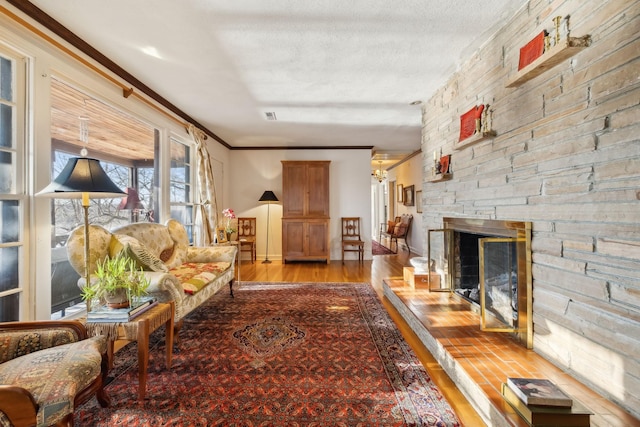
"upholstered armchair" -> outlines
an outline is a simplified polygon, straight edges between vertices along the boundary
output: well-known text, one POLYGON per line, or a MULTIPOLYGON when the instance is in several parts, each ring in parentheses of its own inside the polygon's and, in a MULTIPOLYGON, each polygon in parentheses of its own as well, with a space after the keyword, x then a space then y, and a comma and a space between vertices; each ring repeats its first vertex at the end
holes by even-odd
POLYGON ((14 322, 0 323, 0 425, 27 426, 73 426, 73 414, 76 407, 88 400, 95 394, 101 406, 106 407, 110 402, 103 388, 107 373, 106 340, 104 336, 88 337, 84 325, 76 321, 44 321, 40 322, 14 322))

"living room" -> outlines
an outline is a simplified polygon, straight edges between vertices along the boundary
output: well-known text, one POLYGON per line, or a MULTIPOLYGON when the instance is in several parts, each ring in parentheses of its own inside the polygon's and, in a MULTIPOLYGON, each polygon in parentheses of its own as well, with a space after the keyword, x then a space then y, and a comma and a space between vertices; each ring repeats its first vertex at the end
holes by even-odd
MULTIPOLYGON (((445 218, 495 219, 531 222, 533 350, 636 416, 640 402, 640 368, 637 357, 640 347, 638 284, 640 280, 640 239, 638 119, 638 18, 640 11, 636 1, 532 2, 501 26, 501 30, 473 53, 413 112, 422 116, 421 153, 389 170, 388 183, 412 185, 421 190, 422 213, 400 204, 396 213, 411 213, 415 216, 410 240, 413 251, 426 257, 429 244, 427 230, 443 229, 445 218), (570 16, 571 37, 590 36, 590 42, 562 62, 527 81, 504 87, 518 76, 518 50, 543 29, 554 30, 553 18, 570 16), (460 117, 480 104, 492 113, 486 138, 461 145, 460 117), (451 163, 444 175, 435 170, 440 158, 451 155, 451 163)), ((75 50, 61 43, 67 51, 51 47, 43 30, 31 21, 27 27, 10 15, 25 17, 5 1, 0 36, 4 46, 33 59, 33 92, 30 97, 34 149, 23 156, 33 174, 19 180, 32 212, 25 233, 29 238, 24 260, 28 278, 21 293, 20 320, 50 318, 51 201, 30 197, 50 182, 49 89, 51 76, 64 79, 158 127, 166 150, 169 134, 188 142, 184 128, 172 118, 136 98, 123 98, 122 89, 73 58, 75 50)), ((340 216, 360 216, 365 231, 366 259, 371 260, 370 244, 380 224, 372 215, 371 146, 324 149, 230 149, 210 138, 207 143, 211 156, 220 162, 221 178, 216 181, 220 209, 232 207, 236 212, 266 220, 266 206, 257 201, 266 189, 281 195, 281 160, 331 160, 331 230, 337 230, 340 216)), ((270 237, 268 255, 264 239, 258 243, 258 257, 277 258, 281 252, 281 206, 273 203, 270 207, 270 237)), ((334 234, 331 245, 332 259, 339 260, 339 240, 334 234)), ((166 202, 155 215, 168 219, 171 208, 166 202)), ((164 175, 161 188, 169 188, 169 177, 164 175)), ((169 169, 169 158, 161 158, 162 168, 169 169)))

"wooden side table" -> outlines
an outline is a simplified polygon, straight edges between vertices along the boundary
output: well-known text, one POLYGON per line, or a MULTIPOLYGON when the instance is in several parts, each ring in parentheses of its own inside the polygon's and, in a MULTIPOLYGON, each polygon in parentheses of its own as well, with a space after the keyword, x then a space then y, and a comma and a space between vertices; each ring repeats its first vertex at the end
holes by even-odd
POLYGON ((108 348, 109 368, 113 367, 115 341, 136 341, 138 346, 138 358, 139 386, 138 397, 139 401, 145 400, 147 373, 149 358, 149 335, 165 324, 166 367, 170 370, 172 362, 175 302, 159 303, 152 307, 129 322, 87 322, 86 325, 89 335, 105 335, 108 340, 108 348))

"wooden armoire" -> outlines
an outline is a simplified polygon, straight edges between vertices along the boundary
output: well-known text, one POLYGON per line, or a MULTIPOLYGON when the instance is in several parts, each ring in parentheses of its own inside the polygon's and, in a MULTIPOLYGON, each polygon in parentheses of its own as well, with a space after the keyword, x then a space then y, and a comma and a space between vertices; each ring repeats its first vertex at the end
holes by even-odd
POLYGON ((282 161, 283 172, 282 203, 283 208, 282 221, 282 239, 283 261, 324 261, 328 264, 330 260, 330 248, 329 181, 330 161, 282 161))

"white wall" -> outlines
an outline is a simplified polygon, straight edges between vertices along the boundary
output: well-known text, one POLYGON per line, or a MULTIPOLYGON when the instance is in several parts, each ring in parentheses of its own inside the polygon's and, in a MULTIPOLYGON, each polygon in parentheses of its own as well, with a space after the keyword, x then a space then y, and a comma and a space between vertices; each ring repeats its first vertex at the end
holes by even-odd
MULTIPOLYGON (((390 182, 395 181, 396 185, 401 185, 404 187, 414 185, 414 202, 416 200, 415 191, 422 190, 423 178, 423 164, 422 155, 420 154, 412 157, 390 170, 388 180, 390 182)), ((413 219, 408 242, 412 252, 419 255, 426 255, 425 248, 426 232, 423 228, 422 214, 418 213, 415 203, 414 206, 405 206, 402 202, 398 202, 397 194, 395 200, 396 206, 395 211, 397 216, 408 214, 412 215, 413 219)))
MULTIPOLYGON (((233 208, 237 216, 257 217, 257 260, 265 259, 267 214, 267 206, 257 201, 265 190, 272 190, 282 201, 282 160, 330 160, 330 224, 331 260, 341 260, 340 240, 341 236, 340 219, 347 216, 361 217, 361 230, 371 230, 371 169, 370 165, 371 153, 369 149, 360 150, 234 150, 230 151, 229 177, 232 190, 226 199, 229 204, 219 205, 220 209, 233 208)), ((280 260, 282 256, 282 229, 281 225, 282 207, 280 203, 270 204, 269 260, 280 260)), ((365 259, 371 259, 371 236, 367 233, 361 233, 365 243, 365 259)), ((347 253, 345 259, 356 259, 356 253, 347 253)))

